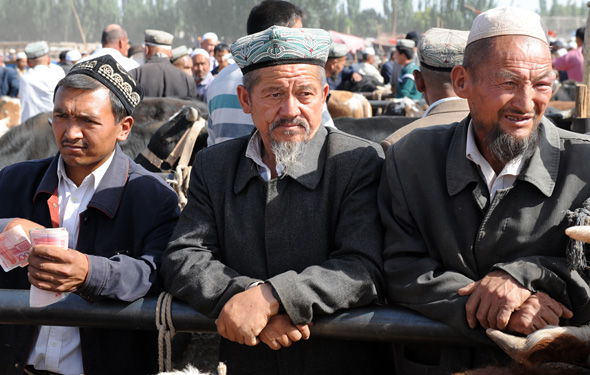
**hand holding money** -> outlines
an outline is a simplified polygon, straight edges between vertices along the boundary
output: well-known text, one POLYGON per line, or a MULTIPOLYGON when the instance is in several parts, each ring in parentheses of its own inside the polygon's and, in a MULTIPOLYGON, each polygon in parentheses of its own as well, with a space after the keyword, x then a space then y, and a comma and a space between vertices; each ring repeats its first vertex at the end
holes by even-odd
POLYGON ((87 256, 81 252, 71 249, 63 249, 57 246, 45 245, 37 245, 32 247, 29 257, 29 281, 39 289, 57 292, 67 292, 75 290, 83 286, 88 273, 89 265, 87 256))

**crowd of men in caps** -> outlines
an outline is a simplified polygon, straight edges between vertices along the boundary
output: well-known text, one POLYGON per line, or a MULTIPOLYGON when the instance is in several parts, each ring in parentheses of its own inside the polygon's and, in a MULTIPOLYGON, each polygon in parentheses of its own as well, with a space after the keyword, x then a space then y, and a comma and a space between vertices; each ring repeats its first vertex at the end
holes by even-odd
MULTIPOLYGON (((550 325, 581 325, 590 321, 590 285, 583 247, 573 247, 564 232, 576 216, 590 209, 590 171, 582 161, 590 157, 590 137, 557 128, 544 116, 555 78, 581 80, 583 31, 576 34, 578 46, 566 53, 560 41, 549 42, 546 26, 536 13, 513 7, 493 8, 478 15, 469 31, 435 28, 398 40, 390 59, 377 69, 371 48, 364 51, 362 62, 345 68, 348 51, 323 30, 304 28, 304 11, 290 2, 265 0, 256 5, 245 20, 247 34, 228 47, 211 32, 202 36, 200 48, 173 47, 173 36, 165 31, 145 30, 145 46, 136 53, 121 25, 106 26, 101 47, 87 56, 68 50, 64 62, 52 63, 46 42, 31 43, 19 54, 14 68, 2 68, 2 81, 3 94, 20 96, 24 120, 42 111, 53 111, 52 129, 60 152, 55 157, 15 164, 0 170, 0 230, 65 227, 69 234, 69 251, 42 244, 31 248, 28 266, 0 274, 0 289, 27 289, 31 286, 55 292, 69 292, 90 303, 106 299, 130 301, 166 290, 215 322, 221 338, 218 358, 227 365, 228 374, 444 374, 490 364, 508 364, 508 356, 488 341, 486 328, 526 335, 550 325), (176 194, 163 179, 132 162, 117 145, 133 130, 133 111, 147 95, 198 98, 209 104, 209 146, 195 155, 186 206, 180 213, 176 194), (382 304, 401 305, 453 327, 475 342, 466 346, 354 341, 313 337, 313 317, 345 309, 382 304), (338 131, 325 107, 329 91, 366 75, 395 86, 396 95, 423 99, 430 105, 423 117, 388 137, 381 145, 338 131)), ((157 333, 150 331, 76 327, 9 325, 0 325, 0 374, 155 374, 158 370, 157 333)))

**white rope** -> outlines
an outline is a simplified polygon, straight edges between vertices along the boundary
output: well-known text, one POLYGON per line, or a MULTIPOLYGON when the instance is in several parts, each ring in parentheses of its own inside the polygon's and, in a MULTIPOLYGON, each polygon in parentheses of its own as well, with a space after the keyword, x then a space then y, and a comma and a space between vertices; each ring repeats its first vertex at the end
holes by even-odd
POLYGON ((173 324, 171 314, 171 305, 173 296, 167 292, 163 292, 159 295, 156 307, 156 315, 155 320, 158 333, 158 354, 159 370, 160 372, 172 370, 172 362, 171 358, 172 352, 172 338, 175 334, 175 330, 173 324))

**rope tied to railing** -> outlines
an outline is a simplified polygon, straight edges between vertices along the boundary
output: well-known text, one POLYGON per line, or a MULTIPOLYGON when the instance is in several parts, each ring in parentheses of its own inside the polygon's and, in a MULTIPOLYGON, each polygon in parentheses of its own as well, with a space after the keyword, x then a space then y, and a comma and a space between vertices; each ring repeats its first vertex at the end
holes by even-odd
POLYGON ((172 370, 172 339, 175 335, 175 331, 171 315, 171 309, 173 296, 167 292, 163 292, 159 295, 156 307, 156 315, 155 320, 158 333, 158 356, 159 370, 160 372, 172 370))

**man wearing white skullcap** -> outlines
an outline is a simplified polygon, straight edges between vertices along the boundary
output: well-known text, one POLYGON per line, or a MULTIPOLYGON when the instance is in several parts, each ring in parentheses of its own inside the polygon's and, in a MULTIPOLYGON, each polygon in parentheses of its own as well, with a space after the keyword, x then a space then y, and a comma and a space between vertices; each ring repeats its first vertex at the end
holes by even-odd
MULTIPOLYGON (((464 120, 443 126, 417 129, 389 147, 379 192, 379 206, 385 229, 384 267, 388 283, 387 300, 410 308, 449 325, 471 339, 490 344, 485 332, 489 328, 519 334, 529 334, 548 325, 578 325, 590 321, 590 286, 585 261, 574 263, 568 259, 580 259, 563 232, 580 214, 590 193, 590 170, 580 161, 590 158, 590 137, 559 129, 543 116, 552 94, 552 84, 555 79, 544 23, 536 13, 513 7, 490 9, 476 17, 469 34, 462 64, 453 68, 451 78, 456 95, 468 101, 469 114, 464 120)), ((504 363, 509 359, 496 347, 454 347, 449 345, 435 350, 408 346, 398 351, 398 373, 449 373, 485 364, 504 363), (421 371, 427 363, 433 370, 421 371)))
POLYGON ((218 36, 212 32, 208 32, 203 35, 201 39, 200 48, 204 50, 208 53, 210 61, 210 70, 212 71, 218 64, 217 60, 214 57, 214 50, 215 46, 219 43, 218 36))

